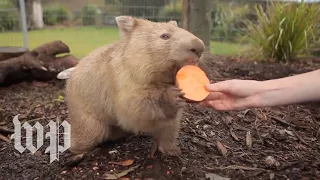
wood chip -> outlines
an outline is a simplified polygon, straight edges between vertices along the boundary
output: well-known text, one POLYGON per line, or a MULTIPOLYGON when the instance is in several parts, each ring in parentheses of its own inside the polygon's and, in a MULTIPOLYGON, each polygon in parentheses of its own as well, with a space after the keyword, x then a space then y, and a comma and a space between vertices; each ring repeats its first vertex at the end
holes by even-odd
POLYGON ((246 170, 250 171, 259 170, 265 170, 260 168, 249 167, 237 165, 229 165, 231 166, 221 167, 206 167, 207 170, 226 170, 224 169, 231 170, 246 170))
POLYGON ((256 110, 253 111, 256 116, 260 119, 266 121, 267 119, 267 118, 266 114, 256 110))
POLYGON ((316 138, 318 139, 320 136, 320 127, 316 133, 316 138))
POLYGON ((249 131, 247 131, 246 138, 246 144, 249 149, 253 148, 252 147, 252 141, 251 132, 249 131))
POLYGON ((205 176, 207 179, 212 180, 229 180, 232 178, 229 178, 223 177, 213 173, 206 173, 205 176))
POLYGON ((233 119, 234 118, 230 116, 226 116, 224 119, 225 123, 229 125, 230 124, 232 123, 233 119))
MULTIPOLYGON (((4 121, 0 121, 0 126, 3 126, 7 124, 8 123, 4 121)), ((1 108, 0 107, 0 109, 1 109, 1 108)))
POLYGON ((239 141, 239 139, 233 131, 233 128, 230 128, 230 133, 233 138, 237 141, 239 141))
POLYGON ((14 130, 9 129, 5 126, 0 126, 0 132, 6 133, 9 134, 14 133, 14 130))
POLYGON ((110 161, 109 160, 108 164, 114 164, 124 166, 129 166, 133 164, 134 160, 129 160, 131 159, 127 160, 118 162, 110 161))
POLYGON ((1 134, 0 135, 0 139, 8 143, 12 143, 10 142, 12 141, 5 136, 1 134))
POLYGON ((227 152, 227 150, 223 144, 219 141, 217 139, 217 143, 216 144, 218 149, 223 156, 226 156, 227 152))
POLYGON ((294 135, 298 138, 299 141, 305 145, 309 146, 309 144, 297 133, 298 132, 292 131, 294 135))
POLYGON ((38 81, 34 81, 33 80, 32 85, 36 87, 40 87, 40 88, 49 86, 49 84, 44 82, 38 81))
POLYGON ((265 160, 265 164, 269 166, 278 166, 276 167, 280 166, 280 164, 273 156, 267 156, 265 160))
POLYGON ((101 178, 104 179, 119 179, 124 176, 128 174, 133 171, 141 165, 135 165, 137 166, 130 167, 130 168, 119 173, 109 174, 110 173, 105 173, 103 177, 101 178))
POLYGON ((271 118, 283 124, 290 126, 295 127, 295 125, 285 121, 285 120, 280 119, 280 118, 275 116, 271 116, 271 118))

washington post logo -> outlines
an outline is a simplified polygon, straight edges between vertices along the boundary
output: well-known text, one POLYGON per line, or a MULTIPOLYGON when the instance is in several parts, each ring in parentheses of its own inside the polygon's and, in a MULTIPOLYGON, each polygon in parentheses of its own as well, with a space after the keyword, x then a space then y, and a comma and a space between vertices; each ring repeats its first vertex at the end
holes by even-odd
MULTIPOLYGON (((33 127, 26 121, 22 126, 18 118, 19 114, 13 118, 14 130, 14 134, 12 134, 11 139, 14 139, 14 145, 15 149, 22 153, 27 149, 33 154, 41 147, 43 146, 44 142, 44 129, 42 125, 37 121, 33 127), (22 146, 21 141, 22 136, 21 135, 21 131, 23 127, 26 132, 26 140, 25 147, 22 146), (37 130, 36 131, 36 138, 37 136, 36 146, 33 145, 33 129, 37 130)), ((50 142, 48 147, 46 148, 45 153, 50 153, 50 163, 56 160, 59 160, 59 153, 62 153, 67 150, 70 146, 70 125, 67 121, 63 121, 60 125, 58 122, 51 121, 46 125, 49 126, 49 132, 45 133, 45 138, 49 138, 50 142), (61 126, 64 128, 63 139, 64 142, 62 147, 59 143, 59 129, 61 126)))

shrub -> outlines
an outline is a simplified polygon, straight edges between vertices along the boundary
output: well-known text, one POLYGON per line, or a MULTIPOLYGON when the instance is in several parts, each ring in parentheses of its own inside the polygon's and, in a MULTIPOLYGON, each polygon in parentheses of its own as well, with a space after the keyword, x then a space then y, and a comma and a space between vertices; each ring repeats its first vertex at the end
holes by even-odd
POLYGON ((0 32, 10 31, 14 31, 20 29, 20 17, 18 12, 19 12, 14 6, 14 4, 9 0, 0 0, 0 32))
POLYGON ((213 25, 212 32, 213 38, 216 40, 225 41, 229 41, 233 42, 237 40, 239 36, 244 35, 244 30, 242 30, 246 27, 244 26, 243 19, 247 19, 251 13, 249 4, 239 4, 235 3, 230 5, 229 3, 217 3, 219 4, 214 4, 214 8, 212 14, 212 21, 213 19, 212 27, 213 25))
POLYGON ((301 3, 278 3, 272 2, 268 5, 265 13, 261 5, 256 6, 256 10, 258 17, 258 23, 247 22, 248 32, 246 39, 248 39, 251 44, 250 51, 256 53, 261 58, 276 59, 274 60, 288 62, 300 54, 307 52, 310 45, 311 45, 315 42, 314 35, 318 29, 316 28, 319 22, 320 15, 320 11, 316 6, 307 4, 302 0, 301 3))
POLYGON ((96 21, 97 12, 98 10, 96 6, 90 4, 86 4, 82 9, 82 24, 85 25, 95 25, 96 21))
POLYGON ((59 6, 54 5, 43 9, 43 19, 45 24, 48 25, 52 25, 59 24, 69 19, 68 12, 67 8, 63 6, 59 5, 59 6))
POLYGON ((18 30, 20 28, 20 24, 19 17, 17 12, 0 12, 0 32, 11 31, 18 30))

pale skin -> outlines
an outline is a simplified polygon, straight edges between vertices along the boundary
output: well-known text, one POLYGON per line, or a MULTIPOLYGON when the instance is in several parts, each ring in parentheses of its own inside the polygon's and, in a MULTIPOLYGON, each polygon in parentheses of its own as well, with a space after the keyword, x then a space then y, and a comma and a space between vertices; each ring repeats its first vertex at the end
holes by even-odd
POLYGON ((206 89, 210 91, 210 95, 199 104, 205 107, 212 108, 218 110, 243 110, 251 108, 269 107, 276 106, 309 102, 316 101, 320 101, 320 69, 313 71, 293 76, 263 81, 234 79, 210 84, 206 86, 206 89))

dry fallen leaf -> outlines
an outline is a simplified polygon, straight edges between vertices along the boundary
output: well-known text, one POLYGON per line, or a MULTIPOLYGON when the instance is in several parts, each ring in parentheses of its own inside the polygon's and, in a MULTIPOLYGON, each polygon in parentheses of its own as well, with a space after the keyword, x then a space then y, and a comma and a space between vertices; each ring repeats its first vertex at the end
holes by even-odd
POLYGON ((247 131, 246 138, 246 145, 249 147, 247 148, 252 148, 252 140, 250 131, 247 131))
POLYGON ((107 163, 109 164, 114 164, 124 166, 129 166, 133 164, 134 160, 129 160, 131 159, 127 160, 118 162, 111 161, 107 163))
POLYGON ((223 144, 219 141, 217 141, 217 146, 218 150, 222 153, 223 156, 226 156, 227 152, 227 150, 223 144))
POLYGON ((114 179, 118 179, 124 176, 133 171, 141 165, 135 165, 137 166, 130 167, 130 168, 119 173, 109 174, 110 173, 105 173, 103 177, 101 178, 104 179, 110 179, 108 180, 114 179))

